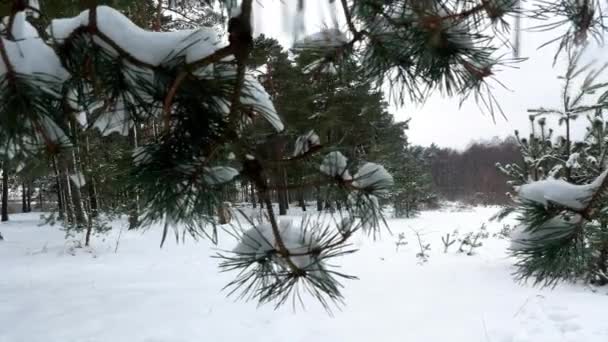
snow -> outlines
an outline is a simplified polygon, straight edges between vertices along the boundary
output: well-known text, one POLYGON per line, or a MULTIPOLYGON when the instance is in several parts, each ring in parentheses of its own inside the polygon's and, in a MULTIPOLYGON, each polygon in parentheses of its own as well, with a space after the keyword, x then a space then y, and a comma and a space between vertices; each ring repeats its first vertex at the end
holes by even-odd
POLYGON ((40 10, 40 7, 39 0, 29 0, 28 2, 28 6, 33 9, 36 10, 40 10))
POLYGON ((360 189, 370 190, 374 193, 379 194, 384 194, 391 188, 394 183, 392 175, 389 174, 384 167, 378 164, 368 162, 363 165, 354 176, 355 181, 353 182, 353 186, 360 189))
POLYGON ((128 136, 133 124, 133 122, 125 111, 125 107, 122 101, 119 100, 111 109, 103 112, 95 119, 92 127, 98 129, 103 136, 107 136, 113 133, 117 133, 123 136, 128 136))
POLYGON ((245 77, 244 86, 242 90, 241 104, 252 106, 261 115, 279 132, 284 131, 284 125, 279 116, 269 95, 254 75, 248 73, 245 77))
POLYGON ((84 175, 81 173, 80 172, 72 174, 69 176, 72 183, 73 184, 78 187, 81 188, 85 186, 86 185, 86 181, 84 175))
POLYGON ((572 153, 566 162, 566 167, 575 169, 580 167, 579 161, 580 155, 579 153, 572 153))
MULTIPOLYGON (((259 258, 275 250, 276 240, 273 232, 272 227, 268 222, 249 229, 243 233, 241 240, 233 250, 236 255, 246 258, 254 257, 259 258)), ((299 225, 295 224, 291 219, 283 219, 278 221, 278 226, 284 246, 292 253, 305 253, 321 243, 308 231, 304 232, 299 225)), ((317 260, 308 255, 290 256, 291 261, 299 268, 310 270, 311 267, 322 266, 322 262, 317 260)), ((279 257, 275 257, 276 262, 285 262, 279 257)))
POLYGON ((347 158, 340 152, 336 151, 327 154, 324 158, 320 167, 320 171, 325 174, 333 178, 338 177, 344 180, 351 180, 352 178, 347 168, 348 162, 347 158))
MULTIPOLYGON (((16 41, 12 41, 2 38, 8 59, 16 73, 26 75, 35 76, 39 78, 59 82, 65 81, 69 76, 68 72, 63 68, 59 59, 52 48, 45 44, 38 34, 34 27, 26 20, 25 13, 21 12, 16 14, 12 33, 16 41)), ((0 75, 5 74, 7 70, 4 60, 0 59, 0 75)), ((3 18, 3 23, 7 23, 7 18, 3 18)), ((56 92, 56 89, 51 90, 56 92)))
POLYGON ((594 192, 601 184, 606 176, 608 172, 607 170, 599 176, 592 183, 584 185, 574 185, 562 180, 550 179, 535 182, 523 185, 518 190, 518 194, 520 198, 542 204, 546 206, 550 202, 552 202, 571 209, 578 210, 584 209, 591 198, 594 192))
POLYGON ((229 182, 240 174, 236 169, 230 167, 222 166, 216 166, 214 167, 205 167, 204 170, 205 171, 203 176, 204 180, 207 184, 213 185, 217 185, 229 182))
POLYGON ((348 40, 343 32, 338 29, 333 28, 331 29, 326 29, 313 34, 309 35, 295 43, 294 47, 299 48, 333 48, 342 46, 348 42, 348 40))
MULTIPOLYGON (((293 309, 289 304, 277 310, 271 305, 259 307, 254 303, 227 298, 221 288, 236 275, 218 272, 215 248, 205 241, 197 243, 189 240, 178 246, 169 238, 162 250, 158 246, 162 227, 153 227, 146 233, 126 230, 127 220, 115 222, 113 232, 104 238, 95 235, 91 249, 74 248, 75 242, 64 240, 64 232, 56 227, 40 226, 38 214, 11 215, 11 222, 0 225, 4 241, 0 241, 0 341, 13 342, 106 342, 153 342, 230 341, 271 342, 298 341, 399 342, 408 341, 489 342, 554 342, 559 341, 608 342, 605 309, 608 305, 608 288, 599 287, 596 294, 581 285, 562 284, 553 289, 541 289, 514 282, 511 275, 513 261, 506 252, 510 242, 495 238, 486 239, 473 257, 456 251, 455 245, 444 255, 441 237, 457 228, 462 234, 476 229, 499 209, 477 207, 467 211, 442 211, 424 212, 416 219, 389 219, 393 236, 386 234, 377 242, 361 234, 355 235, 352 242, 359 252, 334 261, 342 266, 341 272, 356 275, 361 279, 343 282, 346 305, 329 316, 313 299, 304 297, 306 309, 293 309), (428 262, 421 266, 417 262, 417 241, 412 229, 419 230, 423 240, 431 245, 428 262), (396 252, 395 243, 400 232, 404 234, 407 245, 401 245, 396 252), (122 227, 122 232, 116 253, 117 240, 122 227)), ((225 235, 221 235, 218 248, 231 251, 237 243, 225 235)), ((495 222, 487 225, 491 235, 503 226, 495 222)), ((285 220, 293 217, 295 222, 301 213, 292 209, 285 220)))
POLYGON ((320 146, 320 139, 318 135, 312 130, 307 133, 307 134, 300 136, 296 139, 294 152, 293 155, 295 157, 303 155, 309 152, 310 150, 320 146))
MULTIPOLYGON (((118 45, 122 49, 126 51, 137 59, 151 65, 158 66, 180 56, 185 58, 187 64, 208 56, 223 47, 227 46, 228 41, 221 41, 217 32, 210 28, 201 27, 197 30, 189 30, 166 32, 153 32, 144 30, 133 23, 124 15, 108 6, 97 6, 97 25, 99 30, 118 45)), ((85 10, 75 17, 53 20, 47 31, 56 41, 61 42, 69 37, 78 27, 86 27, 89 23, 89 10, 85 10)), ((112 48, 97 40, 95 41, 113 53, 112 48)))

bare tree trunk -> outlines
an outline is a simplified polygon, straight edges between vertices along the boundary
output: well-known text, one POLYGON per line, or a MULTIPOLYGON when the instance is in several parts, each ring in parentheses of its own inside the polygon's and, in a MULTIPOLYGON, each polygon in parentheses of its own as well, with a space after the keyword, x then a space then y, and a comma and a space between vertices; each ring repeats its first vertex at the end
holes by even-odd
MULTIPOLYGON (((128 198, 127 200, 129 204, 130 202, 129 217, 128 221, 129 223, 129 229, 135 229, 139 224, 139 214, 140 210, 139 205, 139 196, 137 192, 133 194, 134 198, 128 198)), ((136 148, 139 146, 138 141, 137 127, 133 127, 132 133, 133 143, 133 147, 136 148)), ((156 126, 153 126, 154 131, 156 126)))
POLYGON ((41 212, 44 212, 44 208, 43 195, 42 187, 40 187, 38 195, 39 199, 39 203, 38 207, 41 212))
POLYGON ((72 203, 74 210, 74 216, 76 224, 81 227, 84 227, 87 223, 86 215, 84 210, 82 196, 81 192, 80 187, 74 186, 71 192, 72 203))
POLYGON ((26 198, 27 208, 27 212, 31 212, 32 210, 31 206, 32 198, 31 200, 32 188, 32 181, 30 180, 27 184, 27 190, 26 194, 27 194, 26 198))
POLYGON ((68 224, 75 224, 75 217, 73 205, 72 193, 72 189, 67 168, 63 165, 61 168, 61 178, 63 186, 64 191, 63 192, 63 202, 65 209, 66 217, 68 224))
POLYGON ((64 221, 65 217, 65 195, 64 188, 62 185, 61 177, 61 173, 59 170, 55 156, 52 159, 52 164, 55 174, 56 185, 57 191, 58 211, 59 219, 64 221))
POLYGON ((27 191, 26 182, 24 181, 22 181, 22 212, 25 213, 27 212, 27 191))
POLYGON ((8 211, 8 173, 9 175, 8 168, 8 163, 6 160, 3 164, 3 170, 2 193, 2 199, 1 218, 1 222, 5 222, 9 220, 8 211))
POLYGON ((302 209, 302 211, 306 211, 306 205, 304 197, 304 189, 300 189, 300 190, 298 193, 298 197, 299 205, 302 209))
POLYGON ((252 184, 250 184, 251 193, 251 197, 252 207, 255 209, 257 205, 256 199, 256 195, 254 185, 252 184))
POLYGON ((323 201, 321 197, 321 191, 320 187, 316 187, 317 198, 316 203, 317 201, 317 211, 323 211, 323 201))

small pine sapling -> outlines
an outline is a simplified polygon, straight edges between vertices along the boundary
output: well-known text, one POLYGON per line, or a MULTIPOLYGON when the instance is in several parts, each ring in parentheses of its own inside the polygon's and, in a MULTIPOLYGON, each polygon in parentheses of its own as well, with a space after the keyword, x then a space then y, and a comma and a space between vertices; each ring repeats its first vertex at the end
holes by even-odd
POLYGON ((430 245, 429 243, 425 243, 422 238, 421 234, 417 231, 413 230, 417 238, 420 250, 421 251, 416 254, 416 258, 418 258, 418 263, 421 264, 427 263, 430 256, 427 252, 431 250, 430 245))
POLYGON ((478 232, 470 232, 465 235, 464 238, 460 239, 461 244, 460 244, 458 252, 461 253, 465 253, 465 250, 468 245, 468 250, 466 253, 468 256, 474 255, 474 249, 482 246, 480 239, 487 239, 489 236, 485 222, 480 228, 478 232))
POLYGON ((405 238, 405 233, 402 232, 401 234, 400 232, 397 238, 397 241, 395 242, 396 246, 396 250, 397 252, 400 246, 404 246, 408 244, 408 243, 405 238))
POLYGON ((450 246, 454 244, 456 240, 452 239, 455 235, 455 233, 451 235, 449 234, 451 233, 447 233, 446 235, 442 237, 442 241, 444 245, 444 253, 447 253, 450 246))
POLYGON ((511 225, 507 224, 503 224, 503 225, 500 231, 496 233, 495 233, 491 236, 500 239, 509 239, 511 235, 513 228, 511 225))

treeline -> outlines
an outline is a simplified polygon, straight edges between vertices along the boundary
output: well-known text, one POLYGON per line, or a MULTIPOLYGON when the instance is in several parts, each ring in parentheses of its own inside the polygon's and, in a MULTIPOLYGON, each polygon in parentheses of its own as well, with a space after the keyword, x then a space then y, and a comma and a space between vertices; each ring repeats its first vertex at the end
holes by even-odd
POLYGON ((496 163, 507 164, 520 164, 522 160, 521 153, 518 148, 517 141, 513 136, 504 139, 494 138, 488 141, 477 141, 472 143, 463 151, 432 145, 425 150, 429 160, 428 166, 432 179, 434 189, 440 198, 448 200, 457 200, 475 204, 504 204, 510 201, 506 193, 512 190, 507 184, 508 179, 497 170, 496 163))

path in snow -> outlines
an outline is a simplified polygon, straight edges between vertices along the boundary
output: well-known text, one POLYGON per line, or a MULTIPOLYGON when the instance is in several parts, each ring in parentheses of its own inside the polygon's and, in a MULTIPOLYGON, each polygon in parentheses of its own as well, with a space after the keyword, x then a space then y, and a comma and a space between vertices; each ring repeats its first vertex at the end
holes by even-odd
MULTIPOLYGON (((80 249, 73 256, 62 232, 52 227, 37 227, 38 220, 35 214, 14 215, 10 223, 0 225, 5 241, 0 242, 0 342, 127 342, 244 341, 252 342, 319 341, 357 341, 520 342, 608 342, 608 320, 604 311, 608 304, 607 288, 594 293, 581 286, 562 285, 553 290, 520 285, 513 282, 511 260, 505 255, 506 241, 490 237, 473 257, 456 253, 456 244, 444 255, 440 236, 455 229, 465 232, 478 229, 495 212, 497 208, 477 208, 470 212, 428 211, 416 219, 388 221, 393 235, 384 234, 379 242, 359 236, 354 243, 362 250, 343 259, 343 271, 360 276, 360 280, 345 282, 346 305, 331 317, 310 298, 305 310, 286 307, 280 309, 227 299, 221 289, 231 278, 231 274, 218 274, 217 261, 209 257, 215 250, 205 241, 176 246, 171 240, 162 250, 158 248, 160 237, 158 230, 145 233, 123 232, 118 253, 114 253, 119 224, 113 233, 104 239, 96 236, 93 249, 88 252, 80 249), (420 230, 424 240, 432 245, 429 261, 421 266, 416 258, 417 244, 412 229, 420 230), (396 235, 405 233, 408 244, 395 250, 396 235)), ((219 247, 232 248, 234 241, 222 240, 219 247)), ((491 234, 503 225, 494 223, 487 226, 491 234)))

